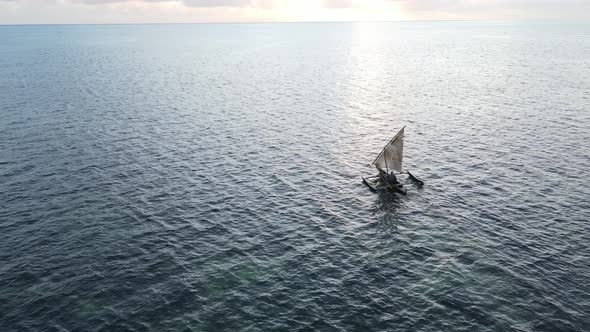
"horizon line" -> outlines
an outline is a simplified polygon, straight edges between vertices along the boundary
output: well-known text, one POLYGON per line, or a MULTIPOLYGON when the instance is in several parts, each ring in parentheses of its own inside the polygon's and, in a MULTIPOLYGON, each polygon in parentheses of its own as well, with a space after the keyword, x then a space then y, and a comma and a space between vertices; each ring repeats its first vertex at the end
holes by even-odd
MULTIPOLYGON (((106 23, 0 23, 0 26, 48 26, 87 25, 91 26, 96 25, 195 25, 238 24, 242 25, 249 24, 320 24, 343 23, 409 23, 432 22, 566 22, 565 20, 555 19, 430 19, 422 19, 420 20, 361 20, 305 21, 238 21, 216 22, 148 22, 106 23)), ((575 20, 573 21, 566 21, 570 23, 583 22, 585 20, 575 20)))

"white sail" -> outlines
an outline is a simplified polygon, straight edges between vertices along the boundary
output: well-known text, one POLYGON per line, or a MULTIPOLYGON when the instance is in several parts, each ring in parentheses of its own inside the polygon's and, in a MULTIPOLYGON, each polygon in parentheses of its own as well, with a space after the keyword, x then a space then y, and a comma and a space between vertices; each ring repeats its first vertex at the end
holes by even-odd
POLYGON ((402 173, 403 150, 404 126, 397 134, 385 147, 373 163, 373 165, 382 170, 390 170, 392 169, 402 173))

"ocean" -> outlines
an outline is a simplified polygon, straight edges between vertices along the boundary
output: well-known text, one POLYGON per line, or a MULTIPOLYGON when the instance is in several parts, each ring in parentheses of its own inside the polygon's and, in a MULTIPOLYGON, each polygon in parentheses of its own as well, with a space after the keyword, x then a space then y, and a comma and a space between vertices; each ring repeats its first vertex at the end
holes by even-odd
POLYGON ((0 38, 0 331, 590 331, 590 23, 492 22, 385 22, 369 23, 1 26, 0 38), (404 167, 426 182, 422 188, 408 185, 408 196, 370 192, 360 179, 376 173, 371 163, 390 138, 405 125, 404 167))

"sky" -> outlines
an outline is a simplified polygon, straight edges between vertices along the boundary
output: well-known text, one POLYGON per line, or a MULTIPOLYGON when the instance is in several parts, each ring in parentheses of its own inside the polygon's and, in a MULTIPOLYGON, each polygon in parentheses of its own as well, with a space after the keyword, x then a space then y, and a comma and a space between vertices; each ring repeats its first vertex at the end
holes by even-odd
POLYGON ((0 24, 84 24, 107 23, 189 23, 222 22, 287 22, 328 21, 391 21, 424 20, 566 20, 584 21, 590 20, 590 0, 0 0, 0 24))

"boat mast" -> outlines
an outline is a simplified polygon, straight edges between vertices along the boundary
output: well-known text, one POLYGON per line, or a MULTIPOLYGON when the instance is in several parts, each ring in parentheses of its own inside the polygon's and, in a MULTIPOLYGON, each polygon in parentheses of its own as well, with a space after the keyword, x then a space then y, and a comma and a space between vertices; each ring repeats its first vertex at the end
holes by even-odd
POLYGON ((388 166, 387 161, 387 154, 386 149, 383 150, 384 154, 384 158, 386 169, 387 174, 389 174, 388 166))

